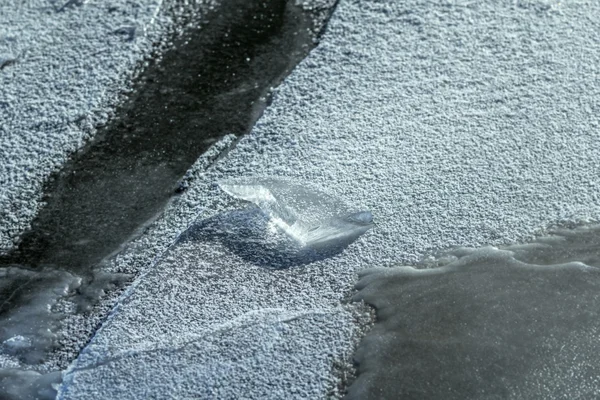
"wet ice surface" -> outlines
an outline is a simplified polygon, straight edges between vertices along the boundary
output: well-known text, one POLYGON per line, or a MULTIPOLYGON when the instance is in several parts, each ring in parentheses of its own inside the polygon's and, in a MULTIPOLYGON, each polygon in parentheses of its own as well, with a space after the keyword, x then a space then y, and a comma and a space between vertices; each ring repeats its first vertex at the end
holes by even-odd
MULTIPOLYGON (((24 371, 48 372, 49 368, 46 364, 49 354, 60 350, 69 339, 64 327, 65 319, 88 311, 109 290, 114 290, 125 282, 131 280, 131 275, 118 273, 108 273, 96 270, 90 272, 90 277, 86 279, 66 271, 56 269, 48 266, 38 270, 15 265, 0 268, 0 361, 0 374, 5 370, 20 368, 24 371)), ((0 399, 5 394, 0 385, 0 399)))
POLYGON ((53 309, 60 298, 72 294, 80 286, 81 280, 67 272, 47 269, 38 271, 15 267, 0 268, 0 317, 0 361, 4 364, 6 358, 14 358, 27 365, 38 365, 45 357, 45 353, 55 347, 59 334, 59 324, 63 314, 53 309), (14 303, 20 304, 18 309, 13 308, 14 303))
POLYGON ((405 267, 366 270, 361 275, 355 300, 364 300, 377 308, 377 323, 360 345, 356 355, 359 366, 359 378, 350 388, 349 399, 498 399, 502 398, 521 399, 592 399, 600 395, 600 226, 556 230, 555 234, 538 239, 533 243, 503 248, 456 249, 437 258, 444 266, 428 269, 405 267))
POLYGON ((311 186, 309 182, 295 182, 274 178, 240 178, 220 181, 219 185, 229 195, 255 204, 262 212, 250 209, 239 212, 228 213, 224 219, 222 215, 215 217, 220 220, 221 232, 228 232, 231 238, 233 230, 237 230, 237 238, 241 249, 249 244, 256 249, 256 243, 262 242, 265 250, 270 247, 271 252, 278 252, 284 257, 314 257, 330 255, 340 252, 373 226, 373 217, 370 211, 353 211, 342 201, 311 186))
POLYGON ((4 369, 0 371, 0 392, 3 400, 51 400, 55 399, 57 391, 56 390, 61 381, 61 372, 54 372, 46 374, 41 374, 34 371, 26 371, 14 369, 4 369))

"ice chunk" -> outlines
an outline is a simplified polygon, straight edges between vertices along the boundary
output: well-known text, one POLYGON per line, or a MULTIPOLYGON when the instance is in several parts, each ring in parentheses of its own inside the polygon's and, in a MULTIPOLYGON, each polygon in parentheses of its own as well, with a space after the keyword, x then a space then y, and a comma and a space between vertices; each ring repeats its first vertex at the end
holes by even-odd
POLYGON ((234 197, 251 202, 258 206, 269 218, 274 227, 282 231, 301 246, 316 249, 325 249, 347 245, 355 240, 373 226, 373 218, 370 211, 364 211, 354 212, 350 211, 345 203, 333 197, 314 189, 307 185, 274 178, 248 178, 220 181, 219 185, 225 192, 234 197))

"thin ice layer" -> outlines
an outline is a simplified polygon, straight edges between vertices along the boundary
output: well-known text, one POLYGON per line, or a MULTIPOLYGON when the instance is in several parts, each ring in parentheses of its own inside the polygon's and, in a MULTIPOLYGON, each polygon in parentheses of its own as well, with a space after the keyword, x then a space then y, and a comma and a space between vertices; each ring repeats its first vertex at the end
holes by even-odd
POLYGON ((4 369, 0 371, 0 398, 4 400, 55 400, 57 392, 56 388, 61 381, 62 377, 61 372, 54 372, 46 374, 41 374, 34 371, 26 371, 14 369, 4 369))
POLYGON ((69 294, 81 285, 80 279, 64 271, 51 270, 35 271, 17 267, 0 268, 0 298, 4 301, 0 302, 0 366, 10 365, 14 360, 24 364, 35 365, 42 362, 47 352, 55 346, 59 337, 57 330, 60 320, 64 315, 53 311, 53 307, 60 298, 69 294), (19 308, 13 308, 14 303, 19 303, 19 308))
POLYGON ((593 227, 570 231, 560 230, 561 236, 545 237, 531 244, 500 249, 489 247, 474 250, 462 248, 445 255, 441 263, 450 262, 439 268, 418 270, 410 267, 366 270, 357 286, 361 290, 355 298, 376 306, 378 322, 361 344, 356 355, 359 366, 359 377, 350 389, 350 399, 505 399, 529 399, 598 398, 600 393, 600 268, 580 262, 583 258, 592 265, 598 265, 600 252, 597 245, 600 229, 593 227), (520 260, 541 260, 540 264, 528 264, 520 260), (548 265, 552 257, 558 264, 548 265))
POLYGON ((342 246, 351 243, 373 226, 373 218, 370 211, 351 212, 343 202, 333 197, 312 188, 306 184, 296 183, 274 178, 248 178, 244 179, 223 180, 219 183, 220 187, 231 196, 254 203, 268 216, 273 224, 301 246, 315 248, 326 248, 342 246))

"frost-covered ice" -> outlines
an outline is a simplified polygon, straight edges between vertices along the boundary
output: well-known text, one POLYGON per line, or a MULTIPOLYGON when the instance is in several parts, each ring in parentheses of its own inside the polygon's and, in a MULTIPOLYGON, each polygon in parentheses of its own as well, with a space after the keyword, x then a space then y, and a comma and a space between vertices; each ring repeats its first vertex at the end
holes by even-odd
MULTIPOLYGON (((416 262, 432 251, 453 246, 498 245, 517 242, 557 221, 600 218, 598 112, 600 45, 597 34, 600 6, 597 2, 499 1, 341 0, 322 42, 277 90, 274 100, 250 135, 244 136, 208 170, 195 168, 187 191, 173 204, 162 223, 179 234, 199 221, 200 235, 181 241, 167 259, 157 262, 120 301, 117 308, 66 377, 63 399, 100 398, 108 394, 139 393, 148 383, 159 397, 176 397, 196 381, 215 390, 221 398, 237 398, 241 392, 250 398, 323 398, 330 387, 334 360, 349 359, 358 324, 341 302, 352 289, 358 272, 366 268, 416 262), (372 211, 378 225, 361 236, 342 253, 296 268, 269 270, 257 267, 256 255, 232 251, 241 232, 220 232, 218 224, 239 229, 231 200, 214 182, 248 176, 279 176, 294 181, 302 179, 327 190, 359 209, 372 211), (239 324, 227 335, 212 337, 214 360, 190 345, 182 353, 172 339, 192 339, 224 321, 236 321, 250 311, 328 312, 336 322, 296 320, 303 325, 288 331, 276 324, 270 329, 239 324), (147 370, 136 362, 139 351, 160 353, 147 370), (232 348, 243 348, 243 358, 227 352, 232 348), (100 362, 119 356, 104 368, 100 362), (229 367, 232 375, 218 375, 229 367), (217 241, 208 235, 215 228, 217 241)), ((416 294, 416 306, 435 307, 416 294)), ((438 335, 441 345, 446 334, 438 335)))
POLYGON ((59 395, 61 399, 95 399, 112 398, 125 400, 157 397, 233 399, 241 397, 252 398, 313 398, 334 385, 330 373, 333 360, 350 357, 349 350, 356 327, 350 322, 355 317, 335 302, 337 282, 329 280, 317 263, 301 268, 272 270, 253 265, 233 251, 225 243, 195 239, 181 240, 169 250, 119 304, 67 373, 59 395), (297 368, 306 355, 310 355, 310 368, 297 368))
POLYGON ((231 196, 254 203, 270 218, 270 222, 277 228, 281 230, 301 246, 324 250, 333 249, 346 246, 351 243, 373 226, 373 215, 368 211, 349 211, 347 205, 338 199, 317 190, 311 189, 309 183, 295 183, 275 178, 242 178, 231 180, 226 180, 219 182, 220 187, 231 196))
MULTIPOLYGON (((56 0, 1 0, 0 5, 0 256, 12 250, 21 234, 28 228, 42 205, 42 187, 52 173, 66 161, 70 154, 81 148, 95 133, 96 124, 106 123, 123 90, 127 89, 137 64, 152 51, 153 47, 168 30, 171 23, 161 11, 162 0, 109 1, 95 0, 84 1, 56 0), (136 36, 130 39, 114 32, 119 26, 136 25, 136 36)), ((57 341, 62 339, 60 321, 64 315, 56 310, 60 298, 71 293, 79 284, 79 279, 70 274, 39 266, 3 265, 0 272, 0 398, 29 398, 29 386, 18 379, 33 381, 34 371, 19 373, 14 369, 23 368, 47 371, 49 367, 43 363, 47 350, 55 348, 57 341), (8 393, 22 385, 22 392, 8 393), (20 305, 20 312, 14 312, 15 303, 20 305)), ((35 385, 45 383, 44 379, 35 378, 35 385)), ((56 359, 66 356, 62 352, 56 359)))

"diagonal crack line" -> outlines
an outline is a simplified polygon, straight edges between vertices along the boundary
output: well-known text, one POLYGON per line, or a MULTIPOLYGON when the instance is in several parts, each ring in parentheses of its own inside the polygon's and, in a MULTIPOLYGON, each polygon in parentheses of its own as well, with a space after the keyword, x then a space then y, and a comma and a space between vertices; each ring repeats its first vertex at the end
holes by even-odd
POLYGON ((235 329, 242 329, 267 322, 269 326, 281 323, 287 323, 311 316, 323 316, 335 314, 333 311, 320 311, 322 310, 296 312, 295 315, 280 319, 279 318, 269 321, 268 317, 272 315, 266 312, 286 312, 286 309, 269 309, 253 310, 224 323, 217 325, 214 329, 206 330, 206 334, 184 342, 176 347, 162 347, 144 350, 131 350, 122 352, 112 357, 94 362, 93 364, 80 367, 74 367, 71 372, 78 372, 90 370, 112 363, 127 357, 134 357, 139 355, 166 352, 178 353, 188 346, 206 338, 212 336, 235 329), (267 316, 265 319, 259 320, 244 321, 247 318, 255 318, 257 314, 262 314, 267 316), (240 325, 236 325, 235 321, 243 321, 240 325))

